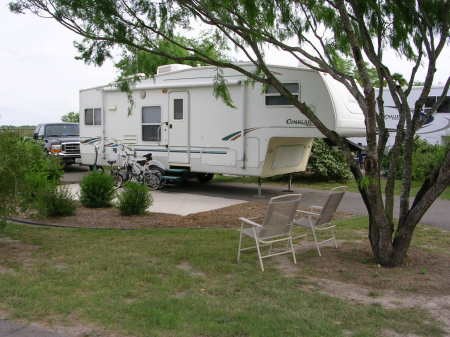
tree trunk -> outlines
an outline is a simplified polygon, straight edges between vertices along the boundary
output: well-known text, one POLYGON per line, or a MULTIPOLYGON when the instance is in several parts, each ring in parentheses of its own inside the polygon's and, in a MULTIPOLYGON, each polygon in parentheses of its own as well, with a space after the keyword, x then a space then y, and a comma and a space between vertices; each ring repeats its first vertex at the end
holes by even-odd
POLYGON ((410 246, 411 241, 413 236, 413 233, 415 226, 410 226, 407 224, 400 229, 395 237, 393 244, 394 248, 392 259, 392 267, 403 265, 407 256, 407 252, 410 246))
POLYGON ((389 222, 389 220, 384 217, 369 217, 369 238, 372 250, 377 263, 384 267, 396 267, 404 264, 410 244, 412 239, 414 226, 404 226, 402 230, 398 231, 395 236, 394 240, 392 240, 392 233, 389 229, 393 224, 389 222))
POLYGON ((389 224, 387 219, 383 216, 377 215, 375 212, 373 216, 369 216, 369 238, 372 250, 377 263, 383 266, 389 267, 392 266, 392 260, 393 252, 394 248, 392 242, 392 234, 390 229, 389 229, 392 224, 389 224))

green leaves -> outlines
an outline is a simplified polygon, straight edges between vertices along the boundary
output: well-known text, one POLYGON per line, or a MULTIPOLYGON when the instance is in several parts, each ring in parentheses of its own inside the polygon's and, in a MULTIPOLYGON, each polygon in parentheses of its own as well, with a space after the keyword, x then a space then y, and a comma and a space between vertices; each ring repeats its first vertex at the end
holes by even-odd
POLYGON ((214 89, 213 93, 214 97, 219 98, 221 98, 226 105, 232 108, 236 108, 236 106, 234 105, 230 94, 223 75, 223 70, 219 68, 217 68, 215 80, 214 85, 214 89))
POLYGON ((62 116, 61 120, 64 122, 79 123, 79 113, 77 112, 70 112, 62 116))
POLYGON ((318 178, 335 180, 338 181, 344 181, 349 179, 351 175, 346 163, 341 152, 333 148, 322 139, 316 139, 313 144, 311 156, 309 160, 307 170, 312 173, 318 178))
POLYGON ((114 196, 115 188, 115 184, 114 180, 112 176, 107 174, 100 171, 93 171, 88 175, 84 177, 80 184, 80 201, 82 205, 87 207, 94 208, 98 208, 107 207, 111 206, 111 202, 114 196))
POLYGON ((12 133, 0 132, 0 217, 14 214, 17 210, 33 208, 38 200, 35 199, 40 193, 56 185, 63 174, 59 160, 54 157, 48 157, 40 145, 30 140, 23 139, 12 133))

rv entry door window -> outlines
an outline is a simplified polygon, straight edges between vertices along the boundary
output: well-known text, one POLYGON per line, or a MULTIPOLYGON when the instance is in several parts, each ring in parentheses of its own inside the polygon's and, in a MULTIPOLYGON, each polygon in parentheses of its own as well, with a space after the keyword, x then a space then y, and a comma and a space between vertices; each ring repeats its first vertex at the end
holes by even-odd
POLYGON ((183 120, 183 99, 175 99, 173 100, 174 106, 174 120, 183 120))
MULTIPOLYGON (((276 88, 269 86, 265 92, 265 106, 287 106, 292 105, 287 97, 280 94, 276 88)), ((299 83, 281 83, 297 100, 299 98, 300 92, 300 88, 299 83)))
POLYGON ((161 106, 147 106, 142 108, 142 141, 161 141, 161 106))

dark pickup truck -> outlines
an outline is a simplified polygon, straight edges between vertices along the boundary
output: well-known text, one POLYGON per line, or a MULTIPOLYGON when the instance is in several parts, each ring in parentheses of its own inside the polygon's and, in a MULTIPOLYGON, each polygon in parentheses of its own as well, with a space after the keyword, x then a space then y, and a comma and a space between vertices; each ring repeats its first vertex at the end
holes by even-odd
POLYGON ((47 124, 38 124, 35 130, 33 137, 42 143, 46 152, 50 155, 58 156, 63 161, 64 165, 69 165, 79 163, 81 159, 80 153, 79 124, 75 123, 49 123, 47 124))

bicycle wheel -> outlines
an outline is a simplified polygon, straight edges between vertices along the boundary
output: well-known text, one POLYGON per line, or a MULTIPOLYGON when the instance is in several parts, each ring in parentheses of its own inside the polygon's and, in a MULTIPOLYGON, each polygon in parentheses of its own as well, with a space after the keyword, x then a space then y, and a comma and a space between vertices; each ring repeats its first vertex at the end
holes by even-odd
POLYGON ((122 187, 124 182, 124 178, 123 176, 118 169, 111 170, 111 173, 110 173, 113 178, 115 183, 115 187, 118 188, 122 187))
POLYGON ((155 170, 151 170, 146 172, 145 172, 143 176, 143 183, 148 186, 151 190, 156 190, 162 187, 162 176, 160 172, 155 170))

